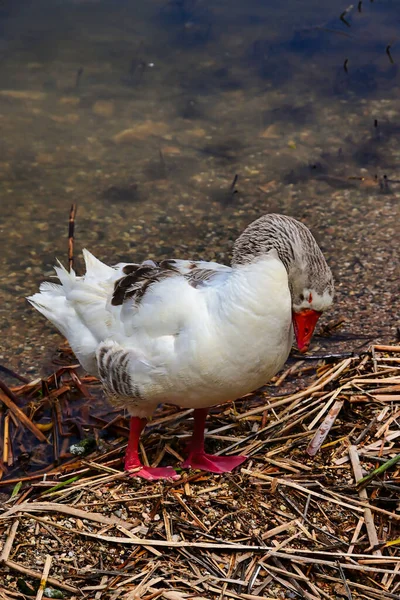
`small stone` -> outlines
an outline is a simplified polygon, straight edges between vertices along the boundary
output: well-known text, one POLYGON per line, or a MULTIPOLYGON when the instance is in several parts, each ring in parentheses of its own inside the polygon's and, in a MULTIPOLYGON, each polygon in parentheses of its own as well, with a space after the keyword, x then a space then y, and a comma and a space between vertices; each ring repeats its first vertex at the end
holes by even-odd
POLYGON ((204 129, 200 128, 196 128, 194 129, 188 130, 186 133, 191 136, 201 138, 206 136, 206 132, 204 129))
POLYGON ((46 94, 42 92, 36 91, 11 90, 0 90, 0 96, 16 99, 29 100, 43 100, 46 96, 46 94))
POLYGON ((163 135, 167 132, 168 128, 166 124, 162 122, 154 122, 149 120, 142 123, 138 124, 134 127, 126 129, 113 136, 113 141, 118 144, 128 144, 139 139, 144 139, 152 135, 163 135))
POLYGON ((50 164, 54 162, 54 154, 47 153, 43 152, 36 154, 35 160, 37 164, 50 164))
POLYGON ((80 99, 78 97, 74 96, 64 96, 59 99, 59 103, 65 105, 75 106, 79 104, 80 103, 80 99))
POLYGON ((71 445, 69 450, 71 454, 78 456, 84 455, 84 454, 88 453, 94 449, 96 445, 96 441, 92 438, 86 438, 75 444, 71 445))
POLYGON ((113 116, 114 112, 114 103, 110 101, 109 101, 100 100, 95 102, 92 108, 93 113, 99 116, 108 118, 113 116))
POLYGON ((46 587, 44 591, 44 597, 51 598, 56 598, 60 599, 64 598, 64 593, 59 590, 58 590, 51 588, 46 587))
POLYGON ((54 115, 50 117, 54 122, 63 123, 74 124, 78 122, 80 118, 78 114, 74 113, 70 113, 62 116, 54 115))
POLYGON ((162 153, 166 155, 177 155, 181 154, 181 150, 177 147, 173 146, 166 146, 162 148, 162 153))
POLYGON ((276 139, 280 137, 277 130, 277 126, 274 124, 272 124, 269 126, 264 130, 260 133, 259 137, 267 139, 276 139))
POLYGON ((277 183, 276 180, 273 180, 266 183, 258 186, 260 190, 264 192, 264 193, 268 193, 269 192, 276 187, 277 183))

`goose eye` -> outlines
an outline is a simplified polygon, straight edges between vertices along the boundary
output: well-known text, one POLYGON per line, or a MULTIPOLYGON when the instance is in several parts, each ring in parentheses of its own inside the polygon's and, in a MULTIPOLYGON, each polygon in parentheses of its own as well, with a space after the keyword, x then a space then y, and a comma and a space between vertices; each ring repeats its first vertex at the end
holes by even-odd
POLYGON ((312 293, 310 292, 308 300, 308 301, 311 305, 312 299, 312 293))
POLYGON ((302 292, 299 296, 300 303, 301 302, 303 302, 305 297, 304 298, 304 294, 302 292))

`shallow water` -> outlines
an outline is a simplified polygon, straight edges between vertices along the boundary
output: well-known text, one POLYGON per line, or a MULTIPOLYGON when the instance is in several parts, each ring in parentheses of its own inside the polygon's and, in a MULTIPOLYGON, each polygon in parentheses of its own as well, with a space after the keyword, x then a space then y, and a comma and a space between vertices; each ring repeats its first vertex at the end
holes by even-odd
MULTIPOLYGON (((315 231, 337 280, 337 301, 326 322, 344 315, 346 333, 387 341, 395 339, 398 322, 398 258, 400 165, 399 45, 397 40, 400 18, 397 0, 361 1, 346 13, 347 3, 319 0, 280 2, 273 1, 127 0, 45 0, 2 2, 0 9, 0 184, 2 257, 3 261, 0 362, 33 378, 61 338, 23 299, 36 290, 42 278, 50 276, 55 257, 66 261, 68 215, 71 203, 78 203, 75 246, 78 272, 83 267, 79 253, 85 245, 106 263, 170 256, 228 261, 233 240, 246 224, 264 212, 279 211, 300 218, 315 231), (230 187, 236 173, 238 177, 234 190, 230 187)), ((349 341, 352 350, 365 341, 349 341)))

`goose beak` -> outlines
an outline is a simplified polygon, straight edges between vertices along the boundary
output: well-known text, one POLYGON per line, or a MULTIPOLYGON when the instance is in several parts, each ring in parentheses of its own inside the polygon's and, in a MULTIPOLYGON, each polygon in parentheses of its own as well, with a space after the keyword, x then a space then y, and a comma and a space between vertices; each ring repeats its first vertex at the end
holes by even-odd
POLYGON ((305 353, 308 349, 316 324, 322 313, 311 309, 304 309, 297 313, 293 311, 293 324, 295 336, 298 348, 301 353, 305 353))

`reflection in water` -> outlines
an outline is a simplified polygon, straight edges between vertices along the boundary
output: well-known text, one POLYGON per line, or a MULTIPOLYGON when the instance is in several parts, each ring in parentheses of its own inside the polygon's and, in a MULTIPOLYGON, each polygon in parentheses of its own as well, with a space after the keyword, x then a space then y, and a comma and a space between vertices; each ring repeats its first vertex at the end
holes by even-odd
POLYGON ((281 211, 304 219, 317 234, 338 279, 337 312, 351 313, 353 331, 369 326, 372 335, 391 336, 396 264, 393 260, 399 173, 399 89, 396 4, 389 1, 359 3, 350 10, 328 1, 288 2, 223 0, 217 4, 198 0, 91 0, 3 0, 0 11, 0 116, 2 131, 0 143, 0 187, 4 273, 0 288, 5 299, 0 326, 9 346, 2 351, 2 360, 17 370, 34 373, 44 361, 43 351, 51 342, 52 329, 25 304, 24 296, 35 291, 42 275, 51 276, 54 257, 65 258, 68 209, 73 201, 78 203, 76 249, 86 246, 106 262, 175 256, 227 261, 233 238, 247 223, 264 212, 281 211), (382 310, 375 324, 373 305, 377 297, 382 310), (376 271, 385 264, 385 282, 376 280, 376 271))

